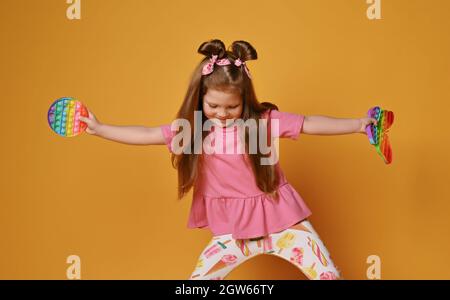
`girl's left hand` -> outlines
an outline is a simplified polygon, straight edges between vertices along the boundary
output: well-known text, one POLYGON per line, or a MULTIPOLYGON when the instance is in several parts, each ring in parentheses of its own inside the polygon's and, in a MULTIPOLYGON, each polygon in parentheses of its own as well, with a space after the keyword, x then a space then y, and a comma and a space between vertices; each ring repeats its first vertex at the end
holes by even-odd
POLYGON ((363 133, 366 134, 366 130, 365 130, 367 125, 372 124, 377 125, 377 123, 376 119, 372 118, 364 117, 366 118, 360 118, 359 120, 360 124, 359 133, 363 133))

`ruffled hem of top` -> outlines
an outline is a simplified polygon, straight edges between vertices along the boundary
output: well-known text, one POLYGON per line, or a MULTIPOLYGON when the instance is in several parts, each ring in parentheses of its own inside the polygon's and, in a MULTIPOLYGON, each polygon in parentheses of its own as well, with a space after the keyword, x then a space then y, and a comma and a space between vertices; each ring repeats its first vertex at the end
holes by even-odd
POLYGON ((237 239, 246 239, 260 237, 286 229, 311 215, 311 212, 301 197, 291 185, 286 182, 278 187, 279 197, 277 202, 264 193, 255 196, 243 198, 221 197, 214 197, 198 194, 194 196, 188 222, 188 228, 209 228, 214 236, 228 234, 232 234, 232 238, 237 239))

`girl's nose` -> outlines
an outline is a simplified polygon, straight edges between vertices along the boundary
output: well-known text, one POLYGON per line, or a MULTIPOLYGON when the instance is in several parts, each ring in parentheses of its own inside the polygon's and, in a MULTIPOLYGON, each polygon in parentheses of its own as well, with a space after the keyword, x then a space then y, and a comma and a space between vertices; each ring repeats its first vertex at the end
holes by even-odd
POLYGON ((227 116, 227 115, 224 111, 223 113, 219 113, 218 112, 217 117, 221 119, 225 119, 227 116))

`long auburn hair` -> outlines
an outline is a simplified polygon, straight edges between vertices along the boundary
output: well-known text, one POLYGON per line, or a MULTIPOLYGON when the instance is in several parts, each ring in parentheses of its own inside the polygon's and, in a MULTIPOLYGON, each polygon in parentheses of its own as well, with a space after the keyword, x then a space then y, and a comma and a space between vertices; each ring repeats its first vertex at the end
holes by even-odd
MULTIPOLYGON (((179 201, 193 187, 198 176, 198 171, 202 163, 202 154, 194 154, 194 138, 205 138, 209 132, 203 130, 201 136, 194 137, 194 110, 202 111, 202 127, 207 118, 203 112, 203 97, 208 89, 235 92, 241 93, 243 108, 241 118, 244 122, 249 119, 255 119, 258 125, 264 111, 279 108, 274 104, 267 102, 258 102, 251 79, 247 75, 243 63, 239 67, 233 64, 238 57, 242 62, 257 59, 257 52, 251 44, 245 41, 234 41, 227 51, 222 40, 214 39, 201 44, 197 51, 205 56, 195 69, 193 73, 183 102, 177 113, 176 119, 184 119, 189 121, 192 129, 191 134, 190 144, 182 147, 190 147, 190 153, 172 154, 171 161, 173 166, 178 172, 178 197, 179 201), (202 75, 203 66, 209 62, 212 55, 218 55, 217 59, 228 58, 232 64, 221 66, 215 64, 213 72, 207 75, 202 75)), ((275 200, 279 199, 277 188, 279 184, 279 175, 274 165, 264 165, 260 163, 262 157, 267 157, 271 154, 264 154, 260 153, 259 131, 255 130, 252 134, 257 134, 257 150, 255 154, 249 154, 248 148, 249 140, 249 128, 245 126, 245 155, 247 155, 254 174, 257 186, 265 193, 275 200)), ((266 129, 268 141, 268 146, 272 145, 270 131, 266 129)), ((270 117, 266 126, 270 128, 270 117)))

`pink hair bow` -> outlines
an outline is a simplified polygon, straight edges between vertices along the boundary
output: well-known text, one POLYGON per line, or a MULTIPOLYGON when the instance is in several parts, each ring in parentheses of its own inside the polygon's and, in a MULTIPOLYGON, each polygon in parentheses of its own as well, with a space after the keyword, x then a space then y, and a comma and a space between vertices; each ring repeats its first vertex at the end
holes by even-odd
POLYGON ((210 58, 210 62, 203 66, 202 73, 204 75, 206 75, 212 73, 214 69, 214 64, 220 65, 222 66, 231 64, 229 60, 227 58, 218 60, 217 61, 218 55, 212 55, 212 58, 210 58))
MULTIPOLYGON (((207 75, 213 72, 214 68, 214 64, 220 65, 222 66, 231 64, 231 62, 226 58, 218 60, 218 55, 212 55, 209 62, 203 66, 202 73, 202 75, 207 75)), ((245 62, 241 61, 238 57, 234 63, 237 67, 244 65, 244 68, 247 74, 250 79, 252 78, 250 74, 250 72, 245 62)))
POLYGON ((238 58, 237 58, 234 63, 235 65, 239 67, 239 66, 244 65, 244 68, 247 74, 250 79, 252 78, 250 74, 250 72, 245 62, 242 61, 238 58))

